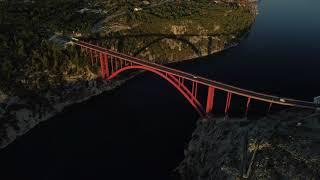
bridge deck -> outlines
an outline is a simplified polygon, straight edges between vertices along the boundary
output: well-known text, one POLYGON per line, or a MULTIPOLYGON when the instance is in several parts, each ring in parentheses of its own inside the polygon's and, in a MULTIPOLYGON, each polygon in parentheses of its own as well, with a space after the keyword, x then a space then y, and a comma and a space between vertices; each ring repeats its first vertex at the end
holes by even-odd
POLYGON ((177 77, 180 77, 209 87, 213 87, 217 89, 241 96, 266 102, 274 104, 304 108, 315 109, 319 107, 319 105, 312 102, 298 100, 294 99, 275 96, 257 92, 244 89, 233 86, 212 80, 199 76, 198 76, 185 72, 179 70, 154 63, 145 61, 141 59, 120 53, 104 48, 95 45, 80 41, 76 39, 72 38, 72 42, 77 45, 102 53, 110 55, 114 57, 146 67, 151 68, 164 73, 169 73, 177 77))

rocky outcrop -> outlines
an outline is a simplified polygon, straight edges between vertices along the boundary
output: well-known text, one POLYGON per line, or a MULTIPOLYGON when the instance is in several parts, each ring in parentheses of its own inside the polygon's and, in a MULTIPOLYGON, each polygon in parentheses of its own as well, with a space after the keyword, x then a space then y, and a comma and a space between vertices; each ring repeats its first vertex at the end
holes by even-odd
POLYGON ((5 147, 18 137, 24 134, 41 122, 51 118, 68 106, 77 103, 79 103, 88 99, 93 96, 98 95, 106 91, 111 90, 121 85, 125 80, 111 81, 106 81, 94 78, 96 79, 92 79, 70 82, 65 84, 65 85, 54 88, 47 92, 42 94, 36 94, 32 92, 23 92, 29 94, 22 95, 20 92, 19 96, 9 96, 0 91, 0 149, 5 147))
POLYGON ((178 168, 182 178, 186 180, 237 179, 318 179, 320 175, 320 114, 309 111, 305 111, 294 109, 290 109, 276 114, 270 115, 264 118, 251 120, 241 119, 236 119, 222 120, 218 118, 210 118, 205 120, 199 121, 197 128, 194 133, 188 147, 185 151, 185 158, 178 168))

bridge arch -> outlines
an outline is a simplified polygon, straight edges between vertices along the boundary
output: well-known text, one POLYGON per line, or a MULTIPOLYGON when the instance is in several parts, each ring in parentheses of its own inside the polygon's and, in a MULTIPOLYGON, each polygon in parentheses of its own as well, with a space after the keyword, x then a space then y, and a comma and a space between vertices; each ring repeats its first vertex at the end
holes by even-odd
POLYGON ((192 74, 158 64, 143 61, 144 60, 103 48, 96 45, 90 44, 73 38, 71 42, 81 47, 81 50, 89 55, 92 65, 97 65, 100 58, 100 67, 102 78, 112 79, 124 71, 131 69, 137 69, 146 70, 158 75, 174 86, 189 102, 201 116, 205 116, 208 113, 212 112, 215 93, 215 89, 227 92, 227 97, 225 109, 225 113, 227 114, 230 108, 231 99, 233 94, 247 98, 246 111, 246 116, 251 100, 256 100, 269 103, 269 110, 273 104, 312 109, 318 109, 319 105, 315 103, 311 102, 287 98, 283 98, 275 96, 256 92, 236 87, 202 77, 196 76, 192 74), (202 85, 208 88, 208 92, 206 102, 206 107, 205 112, 202 105, 197 98, 198 90, 198 85, 202 85), (192 83, 192 87, 188 88, 184 82, 185 80, 192 83))
POLYGON ((135 69, 140 69, 148 71, 153 73, 168 81, 174 87, 181 93, 194 108, 201 116, 205 116, 205 112, 201 104, 197 99, 184 84, 180 83, 180 82, 177 78, 173 76, 159 71, 150 67, 143 66, 139 65, 133 65, 131 66, 127 66, 120 69, 112 73, 108 78, 108 80, 110 80, 114 78, 120 74, 121 73, 128 70, 135 69))

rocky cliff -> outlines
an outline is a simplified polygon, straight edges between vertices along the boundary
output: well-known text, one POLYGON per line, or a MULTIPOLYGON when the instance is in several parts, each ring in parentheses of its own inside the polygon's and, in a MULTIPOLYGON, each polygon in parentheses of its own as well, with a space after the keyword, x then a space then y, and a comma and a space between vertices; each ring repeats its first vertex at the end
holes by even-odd
POLYGON ((269 115, 265 118, 249 120, 245 119, 232 119, 224 120, 217 118, 210 118, 200 121, 185 152, 185 159, 180 165, 178 169, 183 179, 188 180, 235 179, 296 179, 300 180, 307 179, 319 179, 320 175, 320 114, 310 111, 306 111, 295 109, 290 109, 275 114, 269 115))

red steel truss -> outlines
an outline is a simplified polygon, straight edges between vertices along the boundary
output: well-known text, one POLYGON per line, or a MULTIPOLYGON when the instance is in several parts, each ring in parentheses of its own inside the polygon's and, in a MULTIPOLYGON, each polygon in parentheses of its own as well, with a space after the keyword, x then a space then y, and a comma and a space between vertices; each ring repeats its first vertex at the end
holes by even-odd
POLYGON ((225 108, 225 114, 228 114, 233 94, 247 98, 246 109, 245 114, 247 115, 251 101, 256 100, 269 103, 269 107, 268 111, 270 111, 272 105, 274 104, 311 109, 315 109, 319 106, 312 102, 303 101, 292 99, 279 97, 242 89, 195 75, 154 63, 150 62, 134 57, 113 51, 96 45, 73 39, 72 43, 81 47, 82 51, 87 53, 90 58, 92 65, 99 64, 102 78, 110 80, 114 78, 122 72, 132 69, 142 69, 156 74, 166 80, 171 84, 183 95, 199 114, 200 116, 204 116, 209 113, 212 112, 214 103, 214 97, 216 90, 227 92, 227 96, 225 108), (198 89, 200 85, 205 86, 208 90, 208 94, 206 100, 205 108, 198 98, 198 89), (191 82, 191 88, 186 85, 187 81, 191 82))

